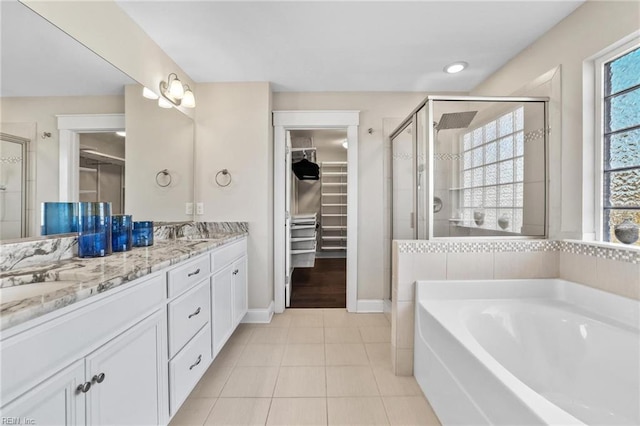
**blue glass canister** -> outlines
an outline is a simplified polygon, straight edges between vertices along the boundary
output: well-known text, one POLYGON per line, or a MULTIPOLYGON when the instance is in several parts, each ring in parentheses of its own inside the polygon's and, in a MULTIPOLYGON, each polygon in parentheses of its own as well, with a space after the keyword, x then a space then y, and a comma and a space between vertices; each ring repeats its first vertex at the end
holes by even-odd
POLYGON ((83 202, 79 204, 78 239, 78 257, 100 257, 109 255, 112 251, 111 240, 111 203, 107 202, 83 202))
POLYGON ((153 221, 137 221, 133 223, 133 243, 134 247, 141 247, 152 246, 154 243, 154 225, 153 221))
POLYGON ((41 235, 65 234, 78 232, 78 224, 79 208, 78 203, 72 202, 43 202, 41 212, 41 235))
POLYGON ((133 230, 132 215, 112 215, 112 248, 114 252, 122 252, 131 250, 133 246, 133 230))

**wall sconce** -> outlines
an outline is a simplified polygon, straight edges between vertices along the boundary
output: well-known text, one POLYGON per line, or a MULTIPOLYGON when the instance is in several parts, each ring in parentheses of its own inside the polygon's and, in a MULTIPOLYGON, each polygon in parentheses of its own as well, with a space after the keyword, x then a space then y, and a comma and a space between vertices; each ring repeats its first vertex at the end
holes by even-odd
POLYGON ((168 77, 167 81, 161 81, 159 85, 160 92, 162 96, 159 100, 159 106, 165 108, 171 107, 172 105, 179 106, 183 106, 189 108, 195 107, 195 98, 193 93, 189 86, 182 84, 175 73, 171 73, 168 77))

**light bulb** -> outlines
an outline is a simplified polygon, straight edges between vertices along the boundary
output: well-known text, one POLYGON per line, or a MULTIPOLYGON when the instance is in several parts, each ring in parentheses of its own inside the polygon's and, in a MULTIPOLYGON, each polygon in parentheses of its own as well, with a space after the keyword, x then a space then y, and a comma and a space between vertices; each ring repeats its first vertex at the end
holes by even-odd
POLYGON ((159 96, 154 92, 146 87, 144 87, 143 90, 143 97, 154 100, 158 99, 159 96))
POLYGON ((184 95, 182 99, 181 106, 183 106, 189 108, 194 108, 195 106, 195 98, 193 93, 189 87, 187 85, 187 88, 184 93, 184 95))
POLYGON ((444 69, 445 72, 451 74, 460 72, 465 69, 468 65, 465 61, 460 61, 447 65, 444 69))
POLYGON ((158 102, 158 106, 162 108, 170 108, 174 105, 167 100, 162 97, 159 97, 158 102))
POLYGON ((117 131, 114 133, 118 136, 122 137, 126 137, 126 132, 124 131, 117 131))
POLYGON ((174 78, 170 83, 169 92, 171 96, 172 97, 176 99, 182 99, 184 95, 184 88, 181 82, 178 78, 174 78))

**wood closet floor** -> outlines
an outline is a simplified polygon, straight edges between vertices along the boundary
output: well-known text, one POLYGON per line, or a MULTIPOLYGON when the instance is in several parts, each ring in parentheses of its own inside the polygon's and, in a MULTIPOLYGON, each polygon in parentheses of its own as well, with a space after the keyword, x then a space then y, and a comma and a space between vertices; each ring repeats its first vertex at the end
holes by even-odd
POLYGON ((346 308, 346 258, 316 258, 314 268, 296 268, 292 275, 292 283, 291 308, 346 308))

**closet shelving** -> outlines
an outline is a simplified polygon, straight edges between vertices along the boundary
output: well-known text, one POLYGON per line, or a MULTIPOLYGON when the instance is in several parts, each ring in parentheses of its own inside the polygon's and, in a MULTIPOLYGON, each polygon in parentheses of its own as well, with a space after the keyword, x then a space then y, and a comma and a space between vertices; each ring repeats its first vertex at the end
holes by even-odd
POLYGON ((337 161, 321 162, 321 209, 320 220, 321 224, 320 249, 328 251, 342 251, 346 250, 347 233, 347 162, 337 161))

